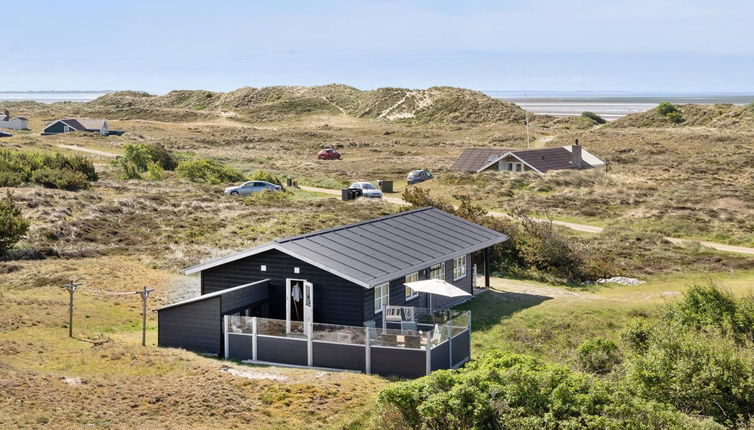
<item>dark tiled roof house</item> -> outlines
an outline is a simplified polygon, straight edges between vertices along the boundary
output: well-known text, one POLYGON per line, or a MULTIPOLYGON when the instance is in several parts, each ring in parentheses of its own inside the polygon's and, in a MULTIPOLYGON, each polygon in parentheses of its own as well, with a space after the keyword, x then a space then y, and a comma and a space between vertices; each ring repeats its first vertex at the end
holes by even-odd
POLYGON ((579 144, 560 147, 537 149, 512 149, 478 148, 466 149, 451 167, 451 171, 459 171, 478 172, 489 170, 511 171, 516 172, 532 171, 541 174, 554 170, 577 169, 587 169, 604 166, 604 162, 585 150, 579 144))

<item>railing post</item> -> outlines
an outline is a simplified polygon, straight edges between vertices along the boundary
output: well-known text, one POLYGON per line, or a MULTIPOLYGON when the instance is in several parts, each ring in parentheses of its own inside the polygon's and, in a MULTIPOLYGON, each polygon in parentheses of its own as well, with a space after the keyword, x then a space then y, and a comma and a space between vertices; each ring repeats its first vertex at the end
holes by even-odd
POLYGON ((449 369, 453 369, 453 362, 452 331, 452 319, 449 319, 447 323, 448 329, 447 328, 448 334, 448 340, 449 344, 448 348, 449 360, 449 369))
POLYGON ((431 361, 432 339, 431 335, 432 331, 430 331, 426 333, 426 375, 430 374, 432 370, 431 361))
POLYGON ((307 325, 306 332, 307 330, 307 363, 309 367, 313 367, 313 345, 312 341, 313 331, 313 323, 309 322, 307 325))
POLYGON ((224 315, 223 318, 223 322, 224 344, 224 358, 227 359, 229 358, 229 336, 228 332, 229 320, 229 315, 224 315))
POLYGON ((371 357, 370 336, 370 328, 365 326, 365 373, 370 376, 371 372, 371 357))
POLYGON ((387 329, 386 322, 386 310, 387 308, 385 304, 384 303, 381 305, 382 312, 381 310, 382 324, 383 332, 387 329))
POLYGON ((257 361, 257 336, 258 332, 257 325, 257 317, 255 316, 256 317, 252 317, 252 359, 253 361, 257 361))

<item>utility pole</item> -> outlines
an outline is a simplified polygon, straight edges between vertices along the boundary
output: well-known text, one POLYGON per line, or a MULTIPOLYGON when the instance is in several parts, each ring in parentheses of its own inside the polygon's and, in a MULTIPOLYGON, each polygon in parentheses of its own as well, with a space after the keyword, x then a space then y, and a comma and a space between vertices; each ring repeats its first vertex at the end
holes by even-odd
POLYGON ((527 149, 530 149, 530 138, 529 125, 528 108, 528 104, 527 95, 525 92, 525 107, 526 123, 527 143, 527 149))
POLYGON ((146 337, 146 324, 147 304, 147 300, 150 293, 154 291, 154 289, 148 289, 145 285, 139 293, 142 299, 142 341, 142 346, 146 345, 145 339, 146 337))
POLYGON ((68 325, 69 331, 69 338, 70 336, 72 339, 73 314, 74 294, 79 286, 81 286, 81 283, 76 283, 74 279, 70 283, 60 286, 65 289, 69 292, 69 321, 68 325))

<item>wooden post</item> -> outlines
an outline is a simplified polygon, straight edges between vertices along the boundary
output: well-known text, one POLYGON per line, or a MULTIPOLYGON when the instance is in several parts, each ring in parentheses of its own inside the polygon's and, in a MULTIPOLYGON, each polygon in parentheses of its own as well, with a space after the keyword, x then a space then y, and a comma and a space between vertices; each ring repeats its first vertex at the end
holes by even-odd
POLYGON ((150 293, 154 291, 154 289, 148 289, 145 285, 142 291, 139 293, 142 299, 142 341, 142 346, 146 345, 145 339, 146 337, 146 323, 147 305, 147 301, 150 293))
POLYGON ((68 325, 69 331, 68 335, 72 338, 73 315, 74 294, 79 286, 81 286, 81 283, 77 283, 73 280, 68 284, 62 285, 61 287, 66 289, 69 294, 69 320, 68 325))
POLYGON ((490 286, 490 255, 489 248, 485 248, 484 251, 484 269, 485 283, 485 287, 489 288, 490 286))

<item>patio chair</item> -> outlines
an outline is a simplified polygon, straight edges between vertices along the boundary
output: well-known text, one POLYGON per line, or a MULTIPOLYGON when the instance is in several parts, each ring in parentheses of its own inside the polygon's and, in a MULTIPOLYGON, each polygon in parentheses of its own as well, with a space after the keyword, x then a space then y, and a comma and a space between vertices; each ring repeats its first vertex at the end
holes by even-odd
POLYGON ((385 312, 385 320, 388 322, 395 322, 399 323, 403 321, 402 308, 398 307, 394 307, 388 306, 385 312))

